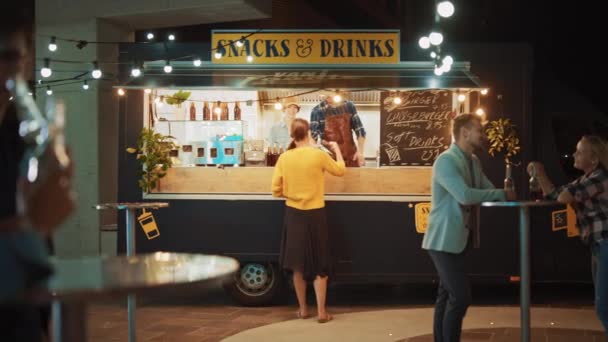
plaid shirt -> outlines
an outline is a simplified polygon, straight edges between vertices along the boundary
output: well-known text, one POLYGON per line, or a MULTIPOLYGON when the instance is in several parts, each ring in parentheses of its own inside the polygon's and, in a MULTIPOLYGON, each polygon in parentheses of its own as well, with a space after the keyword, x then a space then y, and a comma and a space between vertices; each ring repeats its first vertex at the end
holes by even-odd
POLYGON ((336 115, 346 113, 352 114, 351 121, 351 128, 355 133, 357 137, 366 137, 366 132, 364 128, 355 106, 351 101, 345 101, 342 105, 336 106, 330 106, 326 100, 313 108, 310 118, 310 127, 312 136, 315 142, 319 136, 324 140, 325 122, 325 117, 328 115, 336 115))
POLYGON ((577 218, 577 225, 580 230, 582 239, 587 242, 599 242, 608 238, 608 171, 601 166, 593 171, 580 177, 574 181, 555 190, 546 197, 555 200, 562 191, 566 190, 573 196, 575 201, 573 204, 577 218))

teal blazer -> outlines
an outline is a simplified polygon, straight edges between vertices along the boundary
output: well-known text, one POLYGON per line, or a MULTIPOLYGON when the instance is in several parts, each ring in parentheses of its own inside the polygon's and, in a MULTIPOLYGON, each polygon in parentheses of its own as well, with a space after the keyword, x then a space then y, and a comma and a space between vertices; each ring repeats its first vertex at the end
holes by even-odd
POLYGON ((473 154, 472 162, 475 184, 472 184, 469 160, 461 149, 456 144, 452 144, 449 149, 440 154, 433 165, 433 169, 431 189, 431 211, 429 215, 427 230, 424 236, 422 245, 422 249, 456 253, 461 253, 466 246, 470 230, 465 228, 464 215, 465 206, 477 205, 485 201, 504 201, 506 197, 504 190, 496 189, 483 173, 479 159, 473 154))

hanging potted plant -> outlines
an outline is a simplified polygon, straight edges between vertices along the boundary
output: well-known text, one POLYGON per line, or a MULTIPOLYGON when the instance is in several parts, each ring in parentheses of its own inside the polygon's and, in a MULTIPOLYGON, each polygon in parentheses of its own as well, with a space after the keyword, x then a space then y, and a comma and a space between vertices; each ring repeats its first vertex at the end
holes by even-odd
POLYGON ((486 132, 490 145, 488 152, 492 156, 499 152, 504 153, 505 167, 505 173, 504 188, 510 190, 514 190, 514 184, 512 174, 512 167, 519 165, 512 162, 512 158, 520 152, 520 141, 515 126, 511 123, 510 119, 505 119, 501 118, 497 120, 491 121, 487 124, 486 132))
POLYGON ((175 106, 175 120, 185 120, 185 108, 182 108, 182 103, 189 99, 191 92, 180 90, 173 94, 174 95, 168 96, 164 101, 169 105, 175 106))
POLYGON ((138 185, 144 193, 148 193, 160 186, 159 182, 161 178, 165 177, 168 169, 173 165, 170 155, 170 151, 176 148, 173 137, 160 134, 151 129, 144 127, 139 135, 136 148, 130 147, 125 150, 129 153, 134 154, 142 166, 140 173, 140 178, 138 181, 138 185))

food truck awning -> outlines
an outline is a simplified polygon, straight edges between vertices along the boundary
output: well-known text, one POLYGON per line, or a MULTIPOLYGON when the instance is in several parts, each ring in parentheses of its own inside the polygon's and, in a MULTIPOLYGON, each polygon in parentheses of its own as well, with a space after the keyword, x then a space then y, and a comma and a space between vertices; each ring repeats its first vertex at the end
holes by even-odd
POLYGON ((482 87, 478 78, 469 71, 470 67, 468 62, 453 63, 451 71, 440 76, 434 75, 434 64, 430 62, 404 62, 388 65, 301 65, 297 66, 275 65, 217 65, 207 62, 198 67, 193 66, 192 62, 180 61, 171 62, 173 69, 171 73, 165 73, 163 69, 165 62, 147 62, 142 77, 125 79, 120 87, 133 89, 152 88, 178 88, 253 89, 276 88, 359 89, 390 89, 477 88, 482 87))

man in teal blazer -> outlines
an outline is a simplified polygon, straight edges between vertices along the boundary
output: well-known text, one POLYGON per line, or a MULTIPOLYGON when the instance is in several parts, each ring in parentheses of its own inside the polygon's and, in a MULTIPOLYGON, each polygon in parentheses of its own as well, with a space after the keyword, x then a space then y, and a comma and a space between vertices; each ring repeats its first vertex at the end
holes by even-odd
POLYGON ((472 114, 460 114, 453 121, 452 133, 456 141, 438 157, 434 164, 431 191, 431 208, 427 230, 423 239, 422 248, 428 251, 437 271, 440 280, 434 315, 434 338, 436 342, 455 342, 460 340, 462 321, 471 300, 470 284, 465 271, 465 253, 467 245, 474 242, 477 225, 477 205, 485 201, 497 201, 516 198, 513 193, 496 189, 483 173, 479 159, 473 154, 474 150, 482 148, 485 137, 479 116, 472 114))

